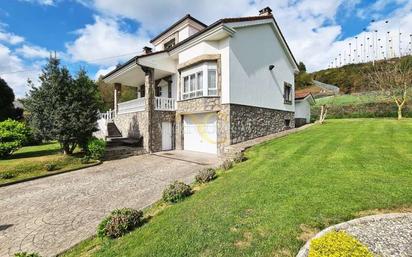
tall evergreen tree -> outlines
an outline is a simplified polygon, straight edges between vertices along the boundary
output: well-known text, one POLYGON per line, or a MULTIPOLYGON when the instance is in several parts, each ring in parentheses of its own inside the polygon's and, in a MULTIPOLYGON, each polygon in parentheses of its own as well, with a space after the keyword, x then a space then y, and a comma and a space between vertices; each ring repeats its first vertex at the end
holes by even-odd
POLYGON ((39 77, 41 84, 38 88, 32 86, 28 96, 25 102, 25 106, 29 112, 29 122, 34 131, 40 134, 43 138, 57 140, 61 145, 62 149, 65 154, 71 154, 78 145, 85 147, 87 140, 91 137, 93 132, 96 131, 98 115, 98 95, 97 88, 93 81, 88 78, 85 71, 81 70, 74 80, 66 67, 61 67, 58 59, 54 58, 50 58, 48 63, 43 69, 42 73, 39 77))

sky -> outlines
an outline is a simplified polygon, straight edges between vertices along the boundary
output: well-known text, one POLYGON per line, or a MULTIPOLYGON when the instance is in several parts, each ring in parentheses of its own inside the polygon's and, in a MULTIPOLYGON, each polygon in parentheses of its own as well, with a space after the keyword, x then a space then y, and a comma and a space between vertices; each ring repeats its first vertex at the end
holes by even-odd
POLYGON ((55 52, 62 63, 74 74, 81 68, 85 68, 90 76, 95 79, 113 69, 117 63, 121 63, 140 53, 144 45, 150 46, 150 39, 188 13, 205 23, 210 24, 221 18, 257 15, 259 10, 267 6, 271 7, 274 15, 296 59, 305 63, 309 71, 313 71, 328 68, 339 54, 348 56, 350 43, 354 46, 355 36, 360 41, 370 36, 373 31, 378 30, 375 37, 385 39, 387 31, 391 31, 394 55, 398 51, 399 39, 398 35, 401 30, 401 52, 407 53, 412 35, 412 0, 229 0, 82 0, 0 0, 0 75, 13 89, 17 97, 24 97, 28 90, 27 79, 37 83, 41 68, 45 63, 51 52, 55 52))

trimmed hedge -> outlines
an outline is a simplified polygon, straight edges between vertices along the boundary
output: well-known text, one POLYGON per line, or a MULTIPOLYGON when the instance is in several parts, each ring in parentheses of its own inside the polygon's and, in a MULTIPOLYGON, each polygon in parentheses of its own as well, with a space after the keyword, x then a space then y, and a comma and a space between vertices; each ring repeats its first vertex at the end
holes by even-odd
POLYGON ((176 181, 171 184, 163 191, 163 195, 162 199, 166 202, 172 203, 176 203, 191 195, 193 193, 191 187, 182 182, 176 181))

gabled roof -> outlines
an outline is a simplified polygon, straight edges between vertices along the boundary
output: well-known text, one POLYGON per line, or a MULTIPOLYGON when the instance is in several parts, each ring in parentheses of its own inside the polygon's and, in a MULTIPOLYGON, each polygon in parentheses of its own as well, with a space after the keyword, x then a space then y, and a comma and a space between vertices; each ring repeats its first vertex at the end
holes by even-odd
POLYGON ((309 101, 315 103, 315 100, 313 96, 310 92, 296 92, 295 95, 295 99, 296 101, 300 101, 304 100, 308 98, 311 100, 309 101))
POLYGON ((189 19, 195 22, 204 27, 207 27, 207 25, 205 24, 193 17, 189 14, 186 15, 170 26, 165 30, 153 38, 151 39, 150 43, 152 43, 171 30, 180 24, 187 19, 189 19))
POLYGON ((273 15, 267 15, 255 16, 232 18, 226 18, 220 19, 208 26, 205 25, 199 21, 195 19, 189 15, 187 15, 181 19, 156 37, 151 42, 162 36, 165 33, 180 23, 187 18, 190 18, 204 25, 205 27, 204 29, 199 31, 191 36, 179 42, 174 46, 165 50, 154 52, 147 54, 139 55, 134 57, 124 64, 118 67, 114 70, 104 76, 103 79, 107 78, 107 77, 126 66, 140 58, 160 53, 169 52, 173 50, 198 37, 208 31, 220 25, 227 23, 241 22, 254 21, 269 19, 273 20, 277 30, 278 30, 281 38, 286 47, 286 49, 290 55, 297 69, 298 64, 289 47, 273 15))

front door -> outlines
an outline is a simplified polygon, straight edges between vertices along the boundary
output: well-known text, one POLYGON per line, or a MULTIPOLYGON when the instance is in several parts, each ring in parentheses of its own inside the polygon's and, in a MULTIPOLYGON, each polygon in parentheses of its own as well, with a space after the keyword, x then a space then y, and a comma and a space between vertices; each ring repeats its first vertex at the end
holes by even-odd
POLYGON ((172 123, 170 122, 162 122, 162 149, 163 151, 168 150, 172 150, 172 134, 173 136, 172 129, 172 123))

